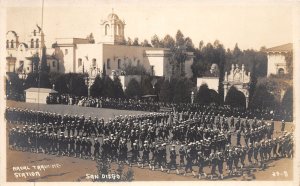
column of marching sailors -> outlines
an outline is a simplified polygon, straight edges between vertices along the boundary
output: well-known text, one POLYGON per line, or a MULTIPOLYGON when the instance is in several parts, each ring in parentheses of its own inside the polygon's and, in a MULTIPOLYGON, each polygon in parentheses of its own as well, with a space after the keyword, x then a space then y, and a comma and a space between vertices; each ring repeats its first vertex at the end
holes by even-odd
POLYGON ((53 113, 7 108, 6 113, 6 118, 9 123, 23 124, 23 127, 12 128, 9 133, 9 144, 11 149, 42 153, 97 159, 126 163, 130 165, 136 164, 143 169, 145 165, 152 170, 158 168, 169 173, 173 169, 178 174, 182 168, 184 176, 189 172, 196 176, 193 165, 199 166, 198 178, 207 177, 203 167, 211 167, 210 177, 214 178, 218 169, 218 177, 223 179, 223 164, 225 163, 229 175, 236 175, 246 167, 257 166, 264 168, 268 160, 293 156, 293 134, 285 132, 285 121, 281 122, 281 134, 278 138, 273 137, 274 129, 274 121, 268 122, 254 118, 253 120, 229 117, 209 115, 199 113, 190 113, 188 117, 181 117, 176 113, 152 113, 133 116, 119 116, 106 122, 102 119, 80 116, 61 115, 53 113), (231 139, 234 133, 236 138, 236 144, 232 144, 231 139), (171 148, 167 149, 167 144, 171 144, 171 148), (180 162, 176 163, 178 155, 180 162), (243 135, 244 142, 240 141, 243 135), (98 142, 103 138, 103 143, 98 142), (176 146, 181 146, 177 151, 176 146), (247 166, 245 162, 247 156, 247 166))

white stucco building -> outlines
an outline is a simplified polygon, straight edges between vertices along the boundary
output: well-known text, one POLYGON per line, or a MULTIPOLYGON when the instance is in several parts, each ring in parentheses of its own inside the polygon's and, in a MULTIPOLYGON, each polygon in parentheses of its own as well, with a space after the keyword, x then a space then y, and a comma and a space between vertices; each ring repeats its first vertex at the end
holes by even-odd
MULTIPOLYGON (((37 30, 34 29, 32 33, 28 36, 24 42, 20 42, 18 34, 14 31, 8 31, 6 35, 6 72, 15 72, 21 75, 26 75, 31 72, 37 70, 38 66, 39 60, 35 60, 32 58, 37 57, 41 58, 42 48, 45 47, 45 43, 44 34, 40 27, 37 26, 37 30)), ((51 55, 46 55, 47 63, 50 71, 58 71, 59 67, 58 60, 51 55)), ((49 53, 53 53, 53 48, 49 48, 45 50, 49 53)))
POLYGON ((266 50, 268 57, 268 69, 267 73, 268 77, 270 74, 283 74, 287 73, 287 63, 285 57, 285 56, 288 52, 292 52, 293 48, 293 44, 291 43, 287 43, 289 44, 286 44, 270 48, 266 50))
POLYGON ((58 92, 52 89, 44 88, 28 88, 30 89, 26 89, 25 92, 26 99, 25 101, 29 103, 42 103, 46 104, 47 102, 47 97, 50 95, 57 94, 58 92))
MULTIPOLYGON (((101 21, 99 31, 95 32, 92 43, 91 39, 79 38, 57 38, 57 41, 54 45, 55 50, 53 56, 59 60, 60 65, 59 72, 66 73, 70 72, 83 73, 93 71, 101 74, 104 72, 110 76, 114 70, 118 74, 120 74, 125 64, 142 65, 148 72, 154 76, 163 76, 167 77, 170 76, 171 70, 169 60, 170 52, 168 48, 157 48, 137 46, 132 46, 124 45, 125 41, 125 21, 120 19, 115 13, 110 13, 106 19, 101 21)), ((187 77, 192 77, 192 73, 191 66, 193 62, 193 53, 189 52, 187 54, 187 60, 185 61, 183 69, 187 77)))

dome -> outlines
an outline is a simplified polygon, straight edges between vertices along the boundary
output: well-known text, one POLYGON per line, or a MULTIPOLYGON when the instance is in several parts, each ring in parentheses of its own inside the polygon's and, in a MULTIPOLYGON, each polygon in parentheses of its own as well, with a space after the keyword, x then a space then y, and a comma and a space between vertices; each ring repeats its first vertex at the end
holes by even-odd
POLYGON ((115 13, 110 13, 107 18, 109 19, 107 20, 110 20, 119 19, 118 15, 114 14, 115 13))

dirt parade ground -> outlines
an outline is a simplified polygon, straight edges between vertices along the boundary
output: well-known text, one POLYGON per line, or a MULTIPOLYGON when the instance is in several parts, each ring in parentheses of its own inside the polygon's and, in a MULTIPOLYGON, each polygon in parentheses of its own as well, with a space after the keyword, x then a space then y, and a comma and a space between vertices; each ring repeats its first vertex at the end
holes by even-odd
MULTIPOLYGON (((21 182, 25 181, 32 182, 44 182, 77 181, 93 181, 94 176, 102 176, 97 174, 97 164, 95 160, 77 158, 65 156, 52 155, 40 153, 34 153, 11 150, 8 147, 8 139, 7 141, 7 148, 6 156, 7 160, 6 169, 6 178, 8 182, 21 182), (21 174, 26 173, 25 177, 21 174)), ((14 107, 58 113, 63 114, 81 115, 108 119, 118 115, 136 115, 146 112, 94 108, 74 106, 64 105, 54 105, 32 104, 8 101, 7 104, 8 107, 14 107)), ((251 175, 230 176, 229 177, 224 165, 224 181, 239 180, 275 181, 286 181, 293 180, 293 164, 294 160, 291 158, 281 158, 283 159, 269 160, 266 169, 262 170, 258 168, 252 168, 251 175)), ((175 171, 172 171, 168 174, 165 170, 163 172, 159 169, 152 171, 146 165, 143 169, 135 165, 131 168, 126 164, 124 170, 132 169, 134 176, 134 181, 200 181, 189 172, 185 177, 182 174, 177 175, 175 171)), ((280 136, 280 122, 276 121, 275 126, 274 137, 280 136)), ((286 123, 285 131, 294 132, 294 125, 291 123, 286 123)), ((10 128, 18 126, 15 124, 7 124, 7 135, 10 128)), ((116 169, 116 164, 112 162, 111 169, 113 173, 116 169)), ((204 172, 210 173, 210 167, 206 166, 204 172)), ((232 134, 232 141, 235 145, 236 136, 232 134)), ((192 167, 197 173, 198 169, 196 164, 192 167)), ((177 153, 180 145, 176 145, 176 151, 177 153)), ((172 144, 167 144, 167 148, 168 150, 172 144)), ((100 143, 102 144, 103 138, 100 137, 100 143)), ((183 171, 184 170, 179 170, 181 174, 183 171)), ((169 157, 169 152, 166 156, 169 157)))

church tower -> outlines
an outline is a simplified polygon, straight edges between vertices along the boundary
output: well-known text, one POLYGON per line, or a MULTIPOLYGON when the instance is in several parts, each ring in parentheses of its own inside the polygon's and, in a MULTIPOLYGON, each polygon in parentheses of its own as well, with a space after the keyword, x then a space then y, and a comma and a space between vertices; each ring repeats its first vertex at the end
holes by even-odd
POLYGON ((29 41, 28 43, 29 49, 31 52, 33 54, 41 52, 41 49, 46 46, 45 45, 44 34, 41 28, 37 25, 36 24, 37 28, 37 31, 35 28, 29 37, 29 41))
POLYGON ((121 44, 125 42, 124 31, 125 25, 125 21, 120 19, 119 18, 116 14, 112 12, 112 13, 109 14, 106 20, 102 20, 101 23, 101 35, 102 37, 100 43, 111 44, 115 45, 116 44, 121 44))

